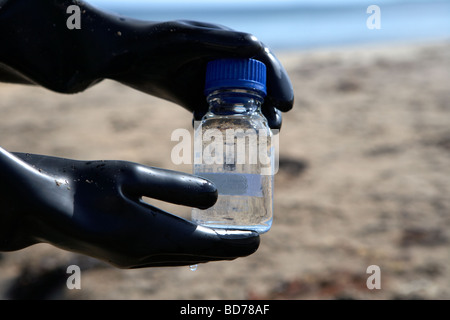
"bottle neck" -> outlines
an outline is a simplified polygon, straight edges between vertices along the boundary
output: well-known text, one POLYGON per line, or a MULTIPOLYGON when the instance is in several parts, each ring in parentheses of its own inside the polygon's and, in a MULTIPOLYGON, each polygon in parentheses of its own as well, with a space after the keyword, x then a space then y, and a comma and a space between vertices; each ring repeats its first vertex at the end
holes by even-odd
POLYGON ((225 89, 220 89, 214 91, 207 96, 207 101, 209 105, 209 112, 218 115, 249 114, 255 112, 259 112, 264 99, 262 95, 255 90, 247 89, 232 89, 229 88, 225 89))

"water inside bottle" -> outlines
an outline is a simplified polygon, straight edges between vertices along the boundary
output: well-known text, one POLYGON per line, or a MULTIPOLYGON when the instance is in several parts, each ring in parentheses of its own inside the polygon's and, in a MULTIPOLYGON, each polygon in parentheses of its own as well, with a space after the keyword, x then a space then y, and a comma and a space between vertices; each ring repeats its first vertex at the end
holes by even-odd
POLYGON ((196 174, 205 178, 213 182, 218 189, 219 195, 216 204, 212 207, 205 210, 193 209, 192 214, 192 218, 196 223, 213 228, 229 228, 247 230, 252 230, 261 233, 267 232, 270 228, 272 223, 272 212, 268 212, 268 208, 272 208, 272 197, 265 192, 272 193, 272 176, 254 174, 232 173, 208 173, 196 172, 196 174))

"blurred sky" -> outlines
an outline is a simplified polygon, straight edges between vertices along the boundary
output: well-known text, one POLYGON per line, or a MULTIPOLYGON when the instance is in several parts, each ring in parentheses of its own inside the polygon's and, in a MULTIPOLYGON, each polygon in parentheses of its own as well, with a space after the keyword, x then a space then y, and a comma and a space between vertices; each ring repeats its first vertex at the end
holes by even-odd
POLYGON ((378 42, 394 42, 419 41, 439 39, 450 39, 450 0, 331 0, 170 0, 85 0, 98 7, 121 15, 145 20, 160 21, 183 19, 217 23, 237 30, 251 33, 274 49, 293 49, 362 44, 378 42), (371 13, 367 13, 367 8, 374 4, 380 8, 381 29, 368 29, 366 23, 371 13))

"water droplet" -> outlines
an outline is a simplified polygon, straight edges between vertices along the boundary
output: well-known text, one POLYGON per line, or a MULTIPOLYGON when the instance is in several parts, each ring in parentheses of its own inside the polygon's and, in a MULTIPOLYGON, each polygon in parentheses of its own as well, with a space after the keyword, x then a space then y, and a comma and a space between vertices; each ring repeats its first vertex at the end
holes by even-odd
POLYGON ((196 264, 194 265, 190 265, 189 267, 191 271, 196 271, 198 267, 198 265, 196 264))

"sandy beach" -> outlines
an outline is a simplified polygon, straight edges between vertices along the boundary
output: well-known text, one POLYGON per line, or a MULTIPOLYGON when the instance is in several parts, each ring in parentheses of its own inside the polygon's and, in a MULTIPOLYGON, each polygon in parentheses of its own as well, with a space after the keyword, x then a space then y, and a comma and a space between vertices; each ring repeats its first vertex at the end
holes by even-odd
MULTIPOLYGON (((259 250, 251 256, 232 261, 201 264, 195 272, 186 267, 120 270, 92 258, 64 251, 45 244, 39 244, 19 251, 0 254, 0 299, 38 298, 43 299, 450 299, 450 48, 450 41, 446 42, 388 45, 282 52, 276 53, 290 75, 295 91, 295 106, 291 112, 285 113, 280 138, 280 169, 275 178, 275 217, 272 229, 262 236, 259 250), (68 290, 66 268, 74 264, 81 268, 81 290, 68 290), (369 289, 366 284, 369 275, 367 267, 377 265, 381 275, 381 289, 369 289)), ((38 87, 0 84, 0 146, 9 151, 28 152, 84 160, 125 160, 191 173, 191 166, 172 164, 170 154, 176 142, 171 141, 171 133, 178 128, 191 129, 191 114, 178 106, 111 81, 104 81, 84 92, 74 95, 62 95, 38 87)), ((178 215, 189 218, 190 208, 171 205, 149 199, 149 202, 178 215)))

